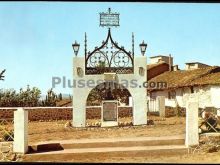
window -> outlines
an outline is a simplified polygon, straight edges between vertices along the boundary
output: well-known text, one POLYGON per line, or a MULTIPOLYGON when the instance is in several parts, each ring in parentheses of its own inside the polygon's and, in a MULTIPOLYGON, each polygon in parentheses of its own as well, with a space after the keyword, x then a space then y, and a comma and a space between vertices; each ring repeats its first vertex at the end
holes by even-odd
POLYGON ((175 99, 176 98, 176 94, 175 90, 172 90, 168 92, 168 99, 175 99))
POLYGON ((156 93, 154 92, 150 92, 150 98, 152 99, 156 99, 156 93))
POLYGON ((144 76, 144 68, 143 67, 139 67, 139 75, 144 76))
POLYGON ((194 93, 194 89, 192 85, 190 88, 191 93, 194 93))

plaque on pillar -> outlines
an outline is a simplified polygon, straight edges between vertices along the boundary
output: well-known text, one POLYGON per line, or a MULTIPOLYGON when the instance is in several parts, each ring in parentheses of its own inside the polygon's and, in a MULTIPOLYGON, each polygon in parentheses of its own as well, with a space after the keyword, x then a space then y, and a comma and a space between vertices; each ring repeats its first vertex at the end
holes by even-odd
POLYGON ((107 100, 102 102, 102 125, 100 126, 105 127, 114 126, 118 126, 118 101, 114 100, 107 100))
POLYGON ((104 80, 107 81, 116 81, 116 73, 104 73, 104 80))

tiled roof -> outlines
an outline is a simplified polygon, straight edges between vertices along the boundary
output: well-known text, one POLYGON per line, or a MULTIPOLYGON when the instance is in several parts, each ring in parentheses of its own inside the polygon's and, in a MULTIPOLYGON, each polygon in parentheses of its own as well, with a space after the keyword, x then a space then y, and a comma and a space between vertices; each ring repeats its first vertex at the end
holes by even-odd
POLYGON ((163 64, 167 64, 168 65, 166 62, 162 61, 161 62, 154 64, 148 64, 147 66, 147 70, 149 70, 153 68, 163 64))
POLYGON ((216 72, 218 73, 212 73, 205 76, 197 79, 192 82, 192 85, 220 85, 220 72, 216 72))
MULTIPOLYGON (((192 86, 204 83, 205 84, 217 81, 216 82, 220 82, 219 78, 215 78, 215 74, 216 75, 220 76, 220 67, 218 66, 214 66, 210 67, 206 67, 193 70, 184 70, 172 71, 168 71, 155 77, 151 79, 148 83, 152 82, 157 83, 162 82, 166 82, 167 84, 167 89, 176 88, 187 86, 192 86), (212 80, 210 80, 208 79, 212 78, 212 80), (219 72, 218 73, 218 74, 215 73, 219 72)), ((154 89, 148 89, 151 90, 161 90, 158 88, 154 89)))
MULTIPOLYGON (((158 55, 154 56, 148 57, 151 58, 164 57, 169 57, 169 54, 168 56, 164 55, 158 55)), ((171 56, 171 58, 172 58, 172 57, 171 56)))

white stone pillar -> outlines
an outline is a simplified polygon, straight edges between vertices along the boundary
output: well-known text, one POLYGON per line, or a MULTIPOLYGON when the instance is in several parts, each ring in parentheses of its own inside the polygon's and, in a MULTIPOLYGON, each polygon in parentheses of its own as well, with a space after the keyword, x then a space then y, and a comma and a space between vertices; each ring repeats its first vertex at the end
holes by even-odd
POLYGON ((200 144, 199 143, 199 137, 198 120, 198 102, 192 99, 188 101, 186 105, 186 135, 185 144, 187 147, 200 144))
POLYGON ((133 101, 132 97, 129 97, 129 106, 132 107, 133 105, 133 101))
POLYGON ((146 104, 147 100, 146 97, 142 96, 137 94, 138 95, 132 95, 133 99, 134 99, 133 106, 133 125, 140 125, 147 124, 147 102, 146 104))
POLYGON ((84 90, 80 90, 74 89, 73 96, 73 127, 85 127, 86 125, 86 98, 84 90), (83 92, 81 93, 79 95, 79 92, 83 92))
POLYGON ((28 152, 28 111, 27 111, 22 108, 18 108, 14 113, 14 139, 13 148, 13 152, 22 153, 24 154, 28 152))
POLYGON ((158 101, 159 113, 160 117, 165 117, 165 97, 164 96, 160 96, 158 97, 158 101))
POLYGON ((73 57, 73 77, 77 84, 76 87, 73 87, 73 123, 72 121, 73 127, 85 127, 86 123, 86 107, 87 91, 87 87, 88 86, 78 87, 78 82, 81 81, 85 81, 86 83, 85 70, 85 64, 84 57, 73 57), (77 68, 81 68, 83 72, 83 75, 78 75, 77 70, 77 68))
POLYGON ((143 56, 139 57, 135 57, 134 62, 134 75, 133 75, 129 78, 126 80, 130 80, 134 79, 137 80, 137 84, 140 85, 134 88, 130 88, 128 89, 130 92, 132 96, 133 102, 133 125, 140 125, 147 124, 147 98, 146 87, 143 86, 143 83, 147 81, 147 75, 146 64, 147 58, 146 56, 143 56), (138 69, 143 68, 143 74, 140 74, 140 70, 138 69))

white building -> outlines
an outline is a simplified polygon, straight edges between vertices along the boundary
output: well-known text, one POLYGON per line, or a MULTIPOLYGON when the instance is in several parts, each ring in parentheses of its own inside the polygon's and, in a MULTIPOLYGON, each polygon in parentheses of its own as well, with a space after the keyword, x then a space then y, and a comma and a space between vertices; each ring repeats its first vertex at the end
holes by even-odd
POLYGON ((220 67, 215 66, 213 67, 203 67, 198 69, 188 70, 168 71, 153 78, 147 83, 159 84, 166 83, 166 86, 162 87, 163 86, 158 86, 152 89, 148 88, 148 100, 155 100, 157 96, 165 96, 165 105, 171 107, 176 107, 177 105, 184 108, 189 97, 192 93, 197 97, 199 104, 199 108, 211 107, 220 108, 220 67))
POLYGON ((202 68, 207 67, 211 67, 208 65, 203 63, 197 62, 187 62, 189 63, 185 63, 185 70, 190 70, 202 68))

